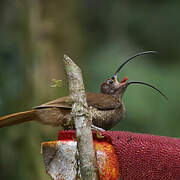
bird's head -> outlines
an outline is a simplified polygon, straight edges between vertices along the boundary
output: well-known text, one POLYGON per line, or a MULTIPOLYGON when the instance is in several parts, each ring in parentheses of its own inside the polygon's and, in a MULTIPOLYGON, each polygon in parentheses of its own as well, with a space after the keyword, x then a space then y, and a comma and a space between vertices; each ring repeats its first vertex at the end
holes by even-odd
POLYGON ((137 54, 131 57, 122 63, 118 69, 116 71, 112 77, 108 79, 102 84, 101 85, 101 93, 108 94, 118 98, 122 99, 122 97, 127 87, 131 84, 140 84, 148 86, 154 89, 160 93, 163 96, 167 99, 166 95, 163 93, 158 89, 156 87, 145 82, 139 81, 128 81, 128 79, 127 77, 123 77, 125 78, 119 82, 118 83, 117 77, 118 73, 119 73, 123 66, 136 57, 139 56, 152 53, 156 53, 156 51, 146 51, 137 54))

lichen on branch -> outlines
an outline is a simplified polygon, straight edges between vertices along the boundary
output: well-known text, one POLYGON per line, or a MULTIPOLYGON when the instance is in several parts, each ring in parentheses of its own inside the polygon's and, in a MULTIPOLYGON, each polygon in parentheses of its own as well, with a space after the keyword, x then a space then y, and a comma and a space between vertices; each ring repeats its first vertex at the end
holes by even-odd
POLYGON ((88 114, 88 106, 87 104, 85 90, 82 77, 82 73, 79 67, 66 55, 64 55, 64 60, 63 58, 65 68, 67 75, 69 86, 69 95, 72 102, 73 102, 72 107, 72 116, 74 119, 77 141, 77 146, 79 155, 80 165, 80 169, 81 175, 84 180, 95 180, 99 179, 98 171, 96 161, 92 135, 91 128, 92 118, 90 114, 89 112, 88 114))

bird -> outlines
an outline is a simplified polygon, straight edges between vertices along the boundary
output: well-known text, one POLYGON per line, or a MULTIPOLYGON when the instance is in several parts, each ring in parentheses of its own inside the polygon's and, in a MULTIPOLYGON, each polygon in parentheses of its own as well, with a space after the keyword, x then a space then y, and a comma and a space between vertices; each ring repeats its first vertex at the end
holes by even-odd
MULTIPOLYGON (((118 74, 125 65, 136 57, 148 54, 156 53, 156 51, 146 51, 135 54, 123 62, 115 72, 113 76, 107 79, 101 84, 100 89, 100 93, 90 92, 86 92, 86 96, 88 107, 89 112, 92 117, 92 124, 96 127, 101 128, 105 130, 109 130, 122 120, 125 115, 126 111, 125 107, 122 101, 123 95, 129 85, 134 84, 140 84, 151 87, 158 92, 167 99, 167 97, 164 93, 154 86, 145 82, 139 81, 128 81, 128 77, 124 77, 122 81, 118 82, 118 74)), ((74 127, 72 124, 72 118, 71 113, 72 105, 69 96, 65 96, 35 107, 30 110, 16 113, 0 117, 0 128, 17 124, 31 121, 35 121, 39 122, 43 124, 54 126, 58 126, 64 129, 70 129, 74 127)))

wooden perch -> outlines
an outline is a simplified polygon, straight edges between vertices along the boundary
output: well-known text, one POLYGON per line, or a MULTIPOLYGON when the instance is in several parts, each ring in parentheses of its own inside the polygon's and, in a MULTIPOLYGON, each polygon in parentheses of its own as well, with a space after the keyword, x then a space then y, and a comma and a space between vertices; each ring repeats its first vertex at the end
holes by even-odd
MULTIPOLYGON (((80 177, 85 180, 95 180, 99 179, 98 171, 95 154, 91 129, 92 116, 88 112, 88 106, 87 104, 85 90, 83 82, 81 70, 80 69, 68 56, 64 55, 64 59, 63 59, 66 72, 69 84, 69 89, 70 97, 72 104, 72 115, 74 122, 76 131, 78 155, 78 158, 80 162, 80 177)), ((43 157, 45 162, 46 168, 50 163, 51 165, 47 167, 51 169, 47 170, 51 177, 55 180, 61 179, 62 177, 57 178, 57 174, 62 173, 62 169, 58 168, 57 169, 57 164, 58 160, 62 160, 63 159, 58 159, 63 155, 61 151, 62 151, 62 146, 56 146, 54 154, 56 154, 52 157, 52 152, 47 152, 52 150, 47 148, 47 144, 43 144, 42 147, 43 153, 43 157), (59 155, 56 153, 60 153, 59 155), (50 155, 52 158, 49 157, 50 155)), ((74 153, 74 157, 72 157, 73 166, 74 168, 74 161, 75 155, 74 153)), ((70 173, 71 175, 74 173, 70 173)), ((73 176, 77 176, 77 174, 73 176)), ((76 166, 77 168, 77 163, 76 166)))
POLYGON ((70 97, 73 103, 72 108, 72 117, 73 115, 76 130, 77 144, 78 151, 79 153, 80 167, 80 171, 83 179, 88 179, 93 180, 98 179, 98 173, 95 155, 95 151, 94 151, 92 134, 91 129, 92 118, 88 112, 87 108, 87 104, 84 85, 83 83, 82 74, 80 69, 68 56, 64 55, 64 62, 67 75, 69 84, 69 89, 70 97))

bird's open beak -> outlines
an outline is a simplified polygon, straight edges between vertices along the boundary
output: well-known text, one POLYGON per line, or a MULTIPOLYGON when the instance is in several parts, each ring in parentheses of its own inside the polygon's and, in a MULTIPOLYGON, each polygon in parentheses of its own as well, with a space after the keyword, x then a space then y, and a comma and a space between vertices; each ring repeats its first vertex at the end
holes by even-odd
POLYGON ((123 62, 120 66, 116 71, 113 76, 112 79, 114 79, 115 82, 121 85, 123 85, 123 87, 127 88, 128 85, 133 84, 142 84, 150 87, 156 90, 157 91, 163 96, 167 99, 167 96, 154 86, 144 82, 138 81, 133 81, 125 83, 128 79, 127 77, 123 77, 125 78, 119 83, 117 79, 117 76, 120 71, 124 66, 126 64, 130 61, 136 57, 147 54, 156 53, 158 52, 155 51, 147 51, 143 52, 136 54, 123 62))
POLYGON ((111 78, 115 81, 114 82, 119 84, 118 80, 117 79, 117 75, 115 75, 111 78))

